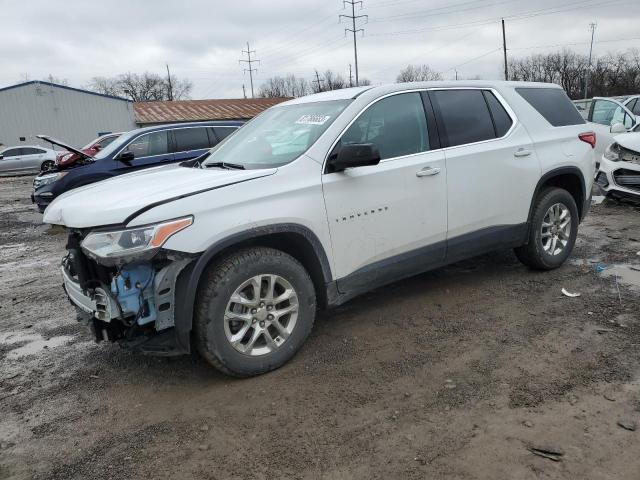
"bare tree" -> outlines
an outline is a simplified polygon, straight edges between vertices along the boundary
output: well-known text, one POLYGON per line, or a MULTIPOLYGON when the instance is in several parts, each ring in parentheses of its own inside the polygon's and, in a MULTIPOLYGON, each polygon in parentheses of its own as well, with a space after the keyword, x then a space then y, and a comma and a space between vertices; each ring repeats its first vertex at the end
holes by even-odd
POLYGON ((50 83, 67 86, 69 85, 69 83, 68 79, 57 77, 51 74, 50 74, 46 77, 46 81, 50 83))
POLYGON ((130 73, 123 74, 113 77, 93 77, 89 85, 90 89, 99 93, 129 98, 135 102, 152 101, 162 101, 171 99, 176 100, 188 99, 192 88, 192 82, 186 79, 182 79, 172 76, 171 83, 169 83, 167 78, 153 73, 146 72, 142 74, 130 73))
POLYGON ((323 75, 324 90, 335 90, 345 88, 347 85, 347 83, 343 77, 339 74, 335 73, 331 70, 326 70, 323 75))
POLYGON ((419 65, 410 65, 401 70, 395 81, 399 83, 421 81, 429 81, 442 80, 443 78, 441 74, 433 70, 427 64, 419 65))
POLYGON ((303 78, 299 78, 292 74, 285 77, 277 76, 270 78, 260 86, 259 95, 261 97, 298 97, 306 95, 310 92, 310 87, 308 81, 303 78))

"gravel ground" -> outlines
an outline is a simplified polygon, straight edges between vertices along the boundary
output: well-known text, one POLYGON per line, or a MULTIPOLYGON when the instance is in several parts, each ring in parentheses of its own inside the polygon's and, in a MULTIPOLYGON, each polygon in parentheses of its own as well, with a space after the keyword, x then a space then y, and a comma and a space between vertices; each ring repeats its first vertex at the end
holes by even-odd
POLYGON ((640 208, 606 201, 594 207, 582 226, 572 260, 555 272, 539 273, 521 266, 510 251, 499 252, 424 274, 365 295, 336 310, 322 313, 309 340, 295 359, 274 373, 247 380, 230 380, 192 358, 163 359, 134 355, 114 345, 94 344, 63 295, 58 267, 65 245, 64 231, 44 226, 28 199, 31 178, 0 178, 0 479, 272 479, 276 478, 329 479, 488 479, 639 479, 640 460, 640 272, 630 267, 640 265, 640 208), (570 299, 560 292, 563 287, 582 296, 570 299), (607 268, 598 274, 597 263, 607 268))

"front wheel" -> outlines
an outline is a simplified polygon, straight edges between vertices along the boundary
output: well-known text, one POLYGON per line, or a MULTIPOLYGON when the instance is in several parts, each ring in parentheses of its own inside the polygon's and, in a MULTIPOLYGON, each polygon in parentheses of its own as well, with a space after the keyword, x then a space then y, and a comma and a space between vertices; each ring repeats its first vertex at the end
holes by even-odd
POLYGON ((52 171, 55 166, 55 162, 51 160, 45 160, 41 165, 41 171, 44 172, 52 171))
POLYGON ((305 268, 294 258, 279 250, 258 247, 242 250, 225 257, 208 268, 204 275, 198 292, 194 325, 196 346, 200 354, 212 365, 226 374, 241 377, 256 375, 278 368, 294 356, 309 335, 315 319, 316 297, 313 284, 305 268))
POLYGON ((540 193, 535 203, 533 213, 529 227, 528 243, 515 249, 516 255, 521 262, 532 268, 540 270, 550 270, 561 266, 571 254, 576 240, 579 221, 579 213, 573 196, 566 190, 559 188, 549 188, 540 193))

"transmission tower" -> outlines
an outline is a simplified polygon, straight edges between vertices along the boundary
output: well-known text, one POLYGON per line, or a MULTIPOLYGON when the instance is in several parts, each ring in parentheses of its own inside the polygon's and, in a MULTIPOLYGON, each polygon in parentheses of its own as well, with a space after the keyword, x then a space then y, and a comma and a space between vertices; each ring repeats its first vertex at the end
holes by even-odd
POLYGON ((364 36, 364 29, 355 27, 358 19, 365 18, 365 23, 368 22, 368 15, 355 15, 355 5, 359 3, 361 10, 363 6, 363 2, 360 0, 356 1, 352 0, 343 0, 343 8, 350 4, 351 8, 351 15, 345 15, 343 14, 339 15, 339 21, 343 18, 352 20, 351 21, 352 28, 345 28, 345 34, 350 31, 353 35, 355 66, 355 85, 358 86, 359 84, 358 56, 357 55, 357 32, 361 32, 364 36))
POLYGON ((247 42, 247 50, 242 50, 242 54, 247 56, 247 59, 240 59, 239 62, 241 64, 246 63, 248 68, 243 69, 244 73, 249 72, 250 78, 251 97, 254 98, 253 73, 258 71, 252 65, 255 63, 259 64, 261 60, 252 59, 251 55, 256 53, 255 51, 250 49, 249 42, 247 42))

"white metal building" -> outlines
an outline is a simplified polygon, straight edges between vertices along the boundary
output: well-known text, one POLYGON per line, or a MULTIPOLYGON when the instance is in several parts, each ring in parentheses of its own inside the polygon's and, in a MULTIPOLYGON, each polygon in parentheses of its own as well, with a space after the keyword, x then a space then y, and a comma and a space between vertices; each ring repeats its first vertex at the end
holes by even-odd
POLYGON ((59 139, 74 146, 81 147, 102 134, 121 131, 126 131, 136 128, 133 102, 122 98, 104 95, 89 91, 41 81, 30 81, 0 89, 0 142, 6 146, 38 144, 47 147, 52 147, 34 136, 38 134, 45 134, 59 139))

